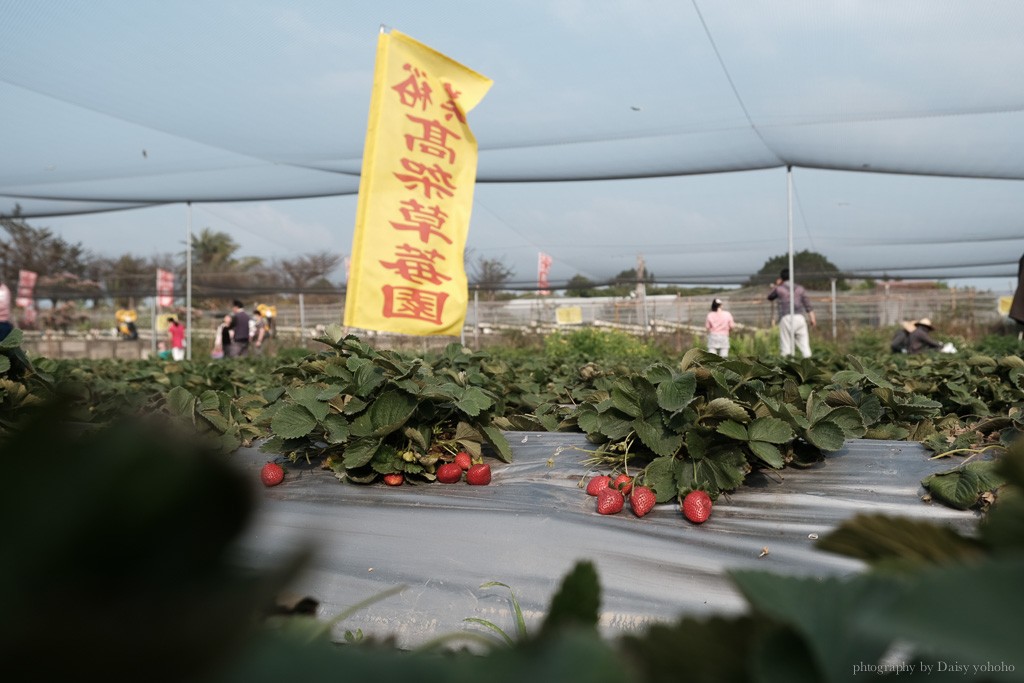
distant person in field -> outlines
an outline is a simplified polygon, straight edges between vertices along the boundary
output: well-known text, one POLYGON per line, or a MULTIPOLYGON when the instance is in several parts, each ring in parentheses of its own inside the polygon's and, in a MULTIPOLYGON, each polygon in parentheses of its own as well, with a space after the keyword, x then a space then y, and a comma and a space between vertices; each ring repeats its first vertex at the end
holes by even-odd
POLYGON ((777 302, 778 307, 780 342, 780 352, 783 357, 793 355, 795 345, 805 359, 812 356, 809 341, 808 319, 812 327, 816 326, 816 317, 809 299, 803 286, 793 282, 793 313, 790 315, 790 277, 789 268, 784 268, 780 273, 767 296, 768 300, 777 302))
POLYGON ((9 289, 4 283, 0 282, 0 341, 8 336, 13 329, 13 325, 11 322, 11 294, 9 289))
POLYGON ((231 342, 227 350, 228 357, 240 357, 248 354, 249 346, 249 316, 244 309, 243 303, 237 299, 233 301, 230 327, 232 336, 231 342))
POLYGON ((712 301, 710 311, 706 317, 707 343, 708 351, 723 357, 728 357, 730 346, 730 332, 736 326, 731 313, 723 309, 723 303, 720 299, 716 298, 712 301))
POLYGON ((915 328, 915 322, 901 322, 900 328, 890 342, 890 348, 893 353, 907 353, 909 344, 910 336, 913 332, 915 328))
POLYGON ((185 356, 185 326, 174 317, 168 318, 168 333, 170 341, 170 354, 173 360, 178 361, 184 360, 185 356))
POLYGON ((249 335, 250 343, 254 346, 253 351, 256 355, 261 353, 265 337, 267 332, 266 323, 259 308, 255 308, 252 312, 249 321, 249 335))
POLYGON ((231 315, 225 315, 215 331, 214 336, 213 347, 211 353, 211 358, 216 359, 221 359, 225 357, 231 342, 231 315))
POLYGON ((929 318, 923 318, 915 322, 915 330, 910 333, 908 343, 907 354, 916 354, 932 350, 937 350, 942 349, 943 343, 935 340, 929 335, 934 329, 932 323, 929 318))

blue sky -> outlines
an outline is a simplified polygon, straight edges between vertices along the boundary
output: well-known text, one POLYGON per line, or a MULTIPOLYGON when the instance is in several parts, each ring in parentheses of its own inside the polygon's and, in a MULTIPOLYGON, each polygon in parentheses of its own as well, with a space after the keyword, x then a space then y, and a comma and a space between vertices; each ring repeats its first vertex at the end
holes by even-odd
POLYGON ((382 25, 398 29, 493 79, 495 85, 469 118, 482 152, 468 247, 475 255, 505 260, 525 283, 535 278, 538 251, 553 255, 553 281, 581 274, 598 281, 635 266, 639 256, 657 276, 695 283, 742 279, 788 247, 787 164, 792 164, 794 248, 820 251, 843 270, 935 279, 1011 292, 1024 246, 1024 114, 1024 43, 1018 39, 1024 11, 1020 3, 916 0, 898 3, 795 0, 786 4, 584 0, 483 3, 466 1, 343 3, 314 0, 145 3, 0 0, 0 127, 8 133, 0 163, 0 212, 20 203, 31 221, 104 255, 182 252, 190 199, 193 231, 206 228, 231 233, 245 255, 288 258, 315 251, 350 252, 377 34, 382 25), (166 202, 147 208, 68 216, 62 210, 166 202))

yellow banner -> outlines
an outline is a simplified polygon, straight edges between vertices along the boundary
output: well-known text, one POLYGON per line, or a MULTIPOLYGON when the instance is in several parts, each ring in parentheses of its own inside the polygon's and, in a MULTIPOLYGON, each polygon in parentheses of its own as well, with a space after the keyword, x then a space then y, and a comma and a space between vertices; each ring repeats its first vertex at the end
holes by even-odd
POLYGON ((477 143, 467 123, 466 113, 480 103, 493 81, 395 30, 379 35, 373 90, 361 175, 345 309, 345 326, 418 335, 460 335, 469 298, 463 258, 470 218, 477 164, 477 143))

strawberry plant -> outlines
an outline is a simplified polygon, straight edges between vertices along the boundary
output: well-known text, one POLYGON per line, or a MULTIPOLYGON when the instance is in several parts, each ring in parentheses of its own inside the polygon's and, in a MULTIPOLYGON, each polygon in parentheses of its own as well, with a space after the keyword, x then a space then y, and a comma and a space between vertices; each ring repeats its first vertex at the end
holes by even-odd
POLYGON ((333 326, 320 340, 328 349, 277 369, 278 387, 264 392, 267 404, 255 421, 271 433, 260 449, 292 458, 318 459, 341 479, 355 483, 371 483, 387 473, 402 473, 406 480, 433 481, 440 465, 453 460, 460 451, 479 459, 485 447, 500 460, 511 462, 512 452, 502 429, 507 429, 501 388, 481 366, 480 360, 457 344, 448 345, 441 357, 431 361, 390 351, 378 351, 351 335, 343 336, 340 326, 333 326))
POLYGON ((722 492, 736 489, 755 468, 780 469, 788 465, 803 466, 820 460, 824 453, 841 449, 847 439, 862 437, 884 418, 897 425, 935 414, 940 405, 901 389, 852 359, 855 370, 830 376, 807 359, 782 361, 774 365, 754 359, 723 359, 695 348, 685 355, 678 367, 656 362, 640 373, 618 375, 607 390, 595 390, 570 413, 566 423, 582 430, 597 447, 592 453, 592 462, 639 473, 639 482, 655 490, 658 502, 667 502, 700 487, 714 499, 722 492))

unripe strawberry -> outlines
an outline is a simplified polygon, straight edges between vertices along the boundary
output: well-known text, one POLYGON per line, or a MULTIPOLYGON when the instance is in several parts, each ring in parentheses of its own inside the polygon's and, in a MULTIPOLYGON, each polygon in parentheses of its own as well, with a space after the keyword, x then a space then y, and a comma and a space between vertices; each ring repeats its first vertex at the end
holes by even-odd
POLYGON ((404 480, 404 475, 400 473, 388 473, 383 476, 383 482, 389 486, 399 486, 403 484, 404 480))

